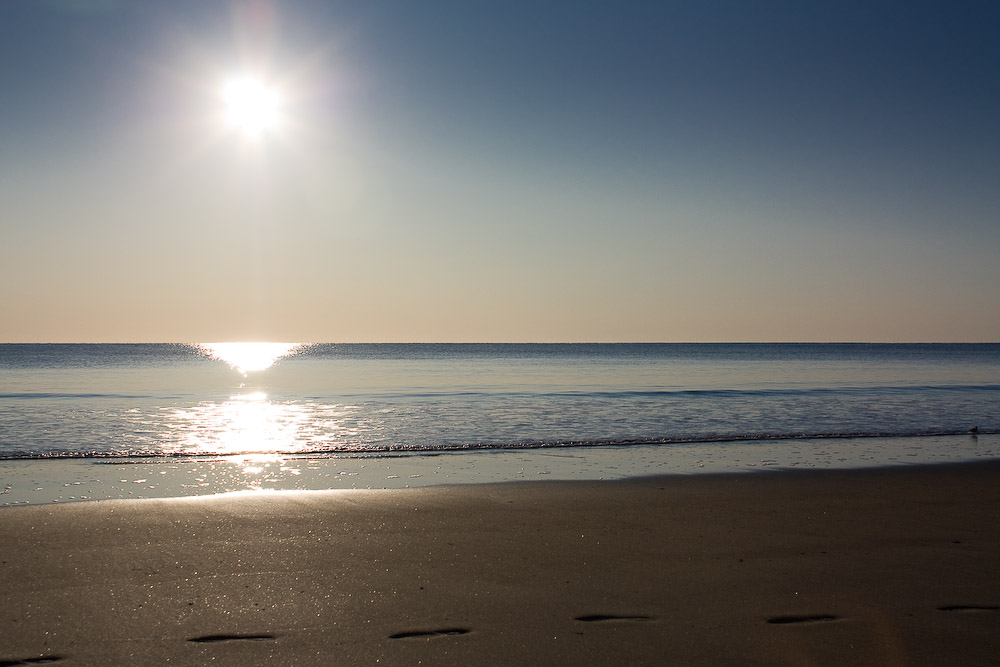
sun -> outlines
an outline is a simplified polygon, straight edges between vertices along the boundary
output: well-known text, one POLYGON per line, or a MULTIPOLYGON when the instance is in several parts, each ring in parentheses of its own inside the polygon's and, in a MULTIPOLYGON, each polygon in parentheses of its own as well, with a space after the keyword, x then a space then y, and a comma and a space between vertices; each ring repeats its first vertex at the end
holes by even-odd
POLYGON ((248 135, 255 136, 278 125, 281 97, 277 91, 260 80, 250 76, 241 76, 229 79, 222 87, 221 96, 226 106, 226 118, 230 125, 248 135))

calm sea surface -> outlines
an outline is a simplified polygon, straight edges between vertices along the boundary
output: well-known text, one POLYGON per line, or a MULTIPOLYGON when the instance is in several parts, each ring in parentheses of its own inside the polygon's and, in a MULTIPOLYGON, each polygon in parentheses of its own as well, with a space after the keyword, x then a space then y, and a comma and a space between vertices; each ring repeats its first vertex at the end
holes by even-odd
POLYGON ((308 454, 646 445, 664 446, 768 440, 965 434, 974 426, 982 434, 1000 432, 1000 344, 598 344, 534 345, 506 344, 323 344, 292 346, 152 344, 40 345, 0 344, 0 459, 60 458, 173 457, 262 453, 308 454))

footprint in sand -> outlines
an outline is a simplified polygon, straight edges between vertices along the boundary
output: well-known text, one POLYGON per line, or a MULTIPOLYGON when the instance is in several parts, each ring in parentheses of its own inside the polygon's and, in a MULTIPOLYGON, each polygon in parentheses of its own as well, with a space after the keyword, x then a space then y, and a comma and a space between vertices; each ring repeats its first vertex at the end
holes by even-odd
POLYGON ((591 623, 596 622, 641 622, 653 620, 655 617, 644 615, 620 615, 598 614, 589 615, 574 617, 576 621, 591 623))
POLYGON ((50 655, 48 656, 42 656, 31 658, 25 658, 17 660, 0 660, 0 667, 10 667, 22 665, 32 665, 50 663, 61 661, 66 659, 58 655, 50 655))
POLYGON ((254 641, 271 640, 276 639, 276 635, 268 634, 218 634, 189 638, 187 641, 195 643, 210 643, 230 641, 254 641))
POLYGON ((390 635, 389 639, 429 638, 444 636, 455 636, 469 634, 471 630, 463 628, 450 628, 425 631, 416 631, 402 632, 390 635))
POLYGON ((770 618, 766 621, 769 624, 808 624, 828 622, 841 620, 839 616, 823 614, 821 615, 783 616, 778 616, 770 618))

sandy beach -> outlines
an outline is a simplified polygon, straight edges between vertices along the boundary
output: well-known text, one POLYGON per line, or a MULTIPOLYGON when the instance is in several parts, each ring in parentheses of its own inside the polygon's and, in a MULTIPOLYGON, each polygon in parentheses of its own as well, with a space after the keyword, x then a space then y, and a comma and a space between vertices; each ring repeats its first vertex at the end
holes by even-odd
POLYGON ((600 482, 540 482, 392 490, 228 494, 214 497, 107 501, 0 509, 0 664, 133 665, 358 665, 579 664, 604 665, 995 665, 1000 651, 1000 462, 882 469, 662 477, 600 482))

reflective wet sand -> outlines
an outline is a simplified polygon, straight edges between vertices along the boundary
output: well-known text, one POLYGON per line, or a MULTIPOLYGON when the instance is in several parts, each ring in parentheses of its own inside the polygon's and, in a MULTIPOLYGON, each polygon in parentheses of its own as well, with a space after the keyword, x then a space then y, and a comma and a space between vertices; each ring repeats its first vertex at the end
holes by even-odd
POLYGON ((181 499, 95 502, 0 509, 0 660, 117 665, 413 664, 786 665, 991 664, 1000 627, 1000 579, 994 574, 1000 545, 1000 463, 840 471, 798 471, 773 475, 673 476, 624 481, 450 486, 425 489, 241 494, 181 499))

